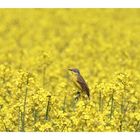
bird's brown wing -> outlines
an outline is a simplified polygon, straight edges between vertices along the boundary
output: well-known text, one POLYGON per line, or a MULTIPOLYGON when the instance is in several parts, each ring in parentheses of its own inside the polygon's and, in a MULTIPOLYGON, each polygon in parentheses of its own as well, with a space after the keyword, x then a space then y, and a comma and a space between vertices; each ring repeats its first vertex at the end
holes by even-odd
POLYGON ((77 78, 77 81, 81 87, 84 92, 87 92, 85 93, 89 96, 87 97, 90 97, 90 92, 87 84, 84 79, 80 74, 77 78))

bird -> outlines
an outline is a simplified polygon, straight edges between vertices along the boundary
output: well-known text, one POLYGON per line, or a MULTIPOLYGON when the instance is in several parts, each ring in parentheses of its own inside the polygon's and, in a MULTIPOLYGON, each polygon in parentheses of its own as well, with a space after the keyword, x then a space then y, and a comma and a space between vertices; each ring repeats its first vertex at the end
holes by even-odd
MULTIPOLYGON (((73 74, 72 73, 72 78, 74 83, 81 91, 81 92, 85 93, 88 97, 90 100, 90 91, 88 86, 86 82, 82 76, 80 72, 77 68, 69 68, 68 70, 72 72, 73 74)), ((80 97, 80 92, 78 92, 78 93, 80 97)))

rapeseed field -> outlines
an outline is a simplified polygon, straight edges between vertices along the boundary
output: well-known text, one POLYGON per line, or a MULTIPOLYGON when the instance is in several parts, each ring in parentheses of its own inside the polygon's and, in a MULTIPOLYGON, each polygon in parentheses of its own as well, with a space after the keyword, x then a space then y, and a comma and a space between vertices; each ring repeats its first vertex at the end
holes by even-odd
POLYGON ((40 131, 43 132, 92 132, 102 132, 107 131, 111 132, 132 131, 136 132, 140 131, 140 17, 140 9, 0 9, 0 131, 13 132, 21 131, 26 132, 40 131), (81 97, 77 100, 74 99, 78 91, 77 87, 72 84, 69 68, 78 68, 88 85, 90 90, 90 99, 81 97))

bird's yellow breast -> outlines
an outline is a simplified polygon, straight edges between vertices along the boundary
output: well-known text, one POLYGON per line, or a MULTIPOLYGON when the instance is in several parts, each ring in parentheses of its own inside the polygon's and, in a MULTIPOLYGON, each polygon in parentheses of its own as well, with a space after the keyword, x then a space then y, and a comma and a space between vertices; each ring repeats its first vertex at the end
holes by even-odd
POLYGON ((71 73, 70 77, 71 75, 71 80, 73 81, 77 81, 77 74, 73 73, 71 73))
POLYGON ((77 83, 77 75, 78 74, 72 73, 70 75, 71 78, 70 78, 72 82, 75 87, 81 90, 81 86, 77 83))

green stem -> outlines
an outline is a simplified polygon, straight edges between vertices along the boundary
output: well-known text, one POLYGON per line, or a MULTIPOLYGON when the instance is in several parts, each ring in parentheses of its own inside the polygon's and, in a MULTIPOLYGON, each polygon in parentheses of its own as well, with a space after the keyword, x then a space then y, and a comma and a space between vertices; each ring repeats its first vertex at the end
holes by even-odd
POLYGON ((140 121, 138 121, 136 127, 136 132, 139 132, 140 130, 140 121))
POLYGON ((20 112, 21 125, 21 128, 20 130, 22 133, 23 129, 23 112, 20 112))
POLYGON ((76 108, 76 103, 77 103, 80 97, 81 96, 79 91, 77 91, 76 95, 77 96, 73 98, 72 103, 72 108, 74 112, 76 108))
POLYGON ((122 97, 121 106, 121 113, 124 114, 124 93, 122 93, 122 97))
POLYGON ((20 131, 20 107, 19 107, 18 120, 18 131, 20 131))
POLYGON ((65 112, 66 102, 66 95, 64 98, 63 107, 62 108, 63 112, 65 112))
POLYGON ((50 104, 50 100, 51 96, 48 96, 48 99, 46 111, 46 120, 49 120, 49 114, 50 104))
POLYGON ((123 131, 123 123, 125 115, 125 108, 124 104, 125 98, 124 97, 124 93, 122 93, 122 97, 121 108, 121 112, 122 116, 121 114, 120 127, 120 131, 123 131))
MULTIPOLYGON (((34 120, 33 124, 35 127, 35 125, 37 121, 37 112, 34 106, 33 114, 34 120)), ((35 133, 36 132, 36 128, 34 128, 35 133)))
POLYGON ((25 132, 25 123, 26 109, 26 105, 27 99, 28 89, 29 77, 27 75, 26 87, 25 92, 24 103, 23 108, 22 121, 22 130, 21 131, 25 132))
POLYGON ((5 122, 3 122, 4 126, 6 132, 9 132, 9 130, 6 126, 5 122))
POLYGON ((112 92, 111 101, 111 107, 110 116, 110 120, 113 114, 114 102, 114 97, 112 96, 114 96, 112 92))
POLYGON ((121 117, 120 124, 120 132, 122 132, 122 129, 123 121, 121 117))
POLYGON ((103 104, 102 93, 100 91, 99 96, 99 111, 103 112, 103 104))

